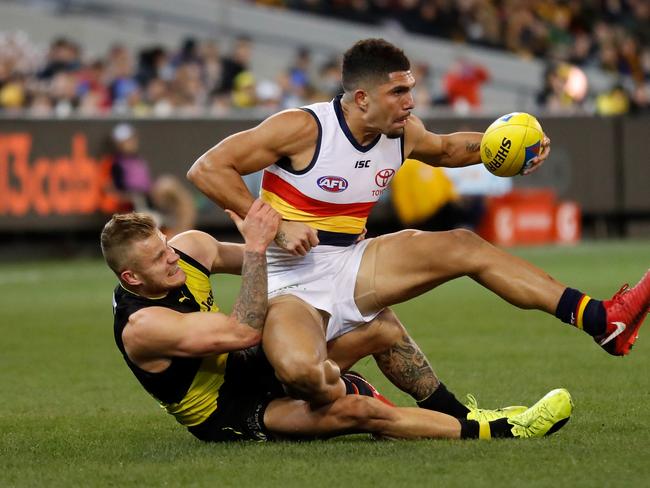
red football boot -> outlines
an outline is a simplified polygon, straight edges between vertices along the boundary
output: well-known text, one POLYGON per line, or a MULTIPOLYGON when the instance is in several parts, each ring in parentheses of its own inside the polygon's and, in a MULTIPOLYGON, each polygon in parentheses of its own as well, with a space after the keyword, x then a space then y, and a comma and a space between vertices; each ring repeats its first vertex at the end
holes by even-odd
POLYGON ((348 371, 341 376, 350 382, 355 390, 355 394, 370 396, 379 400, 389 406, 393 407, 396 405, 380 393, 378 391, 375 387, 362 376, 360 374, 353 371, 348 371))
POLYGON ((638 336, 638 331, 650 309, 650 270, 648 270, 636 286, 629 288, 628 284, 623 285, 611 300, 607 300, 603 302, 606 313, 606 332, 602 335, 594 338, 602 348, 613 355, 622 356, 627 355, 638 336))

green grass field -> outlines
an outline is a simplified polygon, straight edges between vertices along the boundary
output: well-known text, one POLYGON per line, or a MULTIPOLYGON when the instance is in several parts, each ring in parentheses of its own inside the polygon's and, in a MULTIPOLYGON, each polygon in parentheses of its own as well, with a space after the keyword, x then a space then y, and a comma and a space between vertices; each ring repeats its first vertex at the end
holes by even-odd
MULTIPOLYGON (((473 392, 484 407, 534 402, 548 390, 562 385, 572 393, 576 407, 572 420, 554 437, 524 441, 421 441, 375 442, 362 435, 321 442, 301 443, 204 445, 187 433, 142 390, 121 359, 112 339, 111 292, 115 279, 99 260, 3 264, 0 276, 0 486, 219 486, 442 486, 649 486, 650 466, 647 456, 650 439, 650 329, 642 330, 640 340, 629 358, 610 358, 585 335, 540 312, 517 310, 467 279, 457 280, 404 305, 395 308, 448 387, 460 397, 473 392)), ((573 248, 538 248, 514 251, 535 263, 560 280, 600 298, 611 296, 624 281, 636 282, 650 264, 650 241, 629 243, 586 244, 573 248)), ((356 367, 389 396, 404 406, 413 402, 386 382, 369 358, 356 367)), ((238 290, 238 278, 214 279, 216 300, 228 311, 238 290)))

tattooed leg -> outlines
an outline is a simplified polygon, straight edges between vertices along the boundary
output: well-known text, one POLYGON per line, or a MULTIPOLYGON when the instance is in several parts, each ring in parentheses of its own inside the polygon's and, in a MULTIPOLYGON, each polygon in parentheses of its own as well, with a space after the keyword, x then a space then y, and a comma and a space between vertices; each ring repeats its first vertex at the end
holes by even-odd
POLYGON ((423 353, 400 322, 398 318, 390 308, 386 308, 369 323, 343 335, 333 340, 328 343, 328 357, 339 365, 342 371, 349 369, 360 359, 372 355, 381 371, 396 387, 409 394, 417 401, 421 400, 431 395, 437 388, 440 382, 423 353))
POLYGON ((385 308, 373 321, 341 336, 328 343, 328 355, 344 372, 362 358, 373 354, 379 368, 394 385, 414 398, 419 407, 444 413, 460 418, 465 418, 469 410, 459 402, 438 378, 423 353, 407 332, 390 308, 385 308))
POLYGON ((427 359, 412 338, 404 331, 400 340, 386 350, 374 355, 377 365, 384 375, 397 387, 410 395, 417 401, 423 400, 431 395, 439 386, 440 382, 427 359))
POLYGON ((393 319, 390 323, 398 327, 401 331, 399 336, 388 348, 374 355, 377 365, 387 378, 396 386, 413 397, 421 408, 437 411, 459 418, 465 418, 469 412, 468 408, 456 399, 453 393, 446 388, 436 375, 427 359, 418 346, 408 334, 396 316, 391 313, 393 319))

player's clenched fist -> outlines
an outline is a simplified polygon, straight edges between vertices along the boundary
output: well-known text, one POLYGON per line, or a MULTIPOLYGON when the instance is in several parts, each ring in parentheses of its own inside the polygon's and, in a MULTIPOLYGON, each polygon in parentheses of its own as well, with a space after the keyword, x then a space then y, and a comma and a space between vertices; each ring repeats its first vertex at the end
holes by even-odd
POLYGON ((226 210, 226 212, 234 222, 242 235, 246 243, 246 247, 254 251, 264 252, 270 243, 276 236, 281 219, 280 214, 269 205, 258 198, 253 203, 248 212, 246 218, 242 220, 238 215, 230 210, 226 210))
POLYGON ((319 244, 317 230, 307 225, 300 222, 286 221, 282 221, 275 239, 277 245, 294 255, 305 255, 314 247, 319 244))

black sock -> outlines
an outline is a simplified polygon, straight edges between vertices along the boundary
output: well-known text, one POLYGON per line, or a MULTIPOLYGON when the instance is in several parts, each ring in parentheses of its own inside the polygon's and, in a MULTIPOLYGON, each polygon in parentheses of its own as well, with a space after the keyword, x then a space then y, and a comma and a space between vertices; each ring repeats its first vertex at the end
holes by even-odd
POLYGON ((489 422, 491 437, 494 438, 513 438, 514 436, 511 430, 512 429, 512 425, 508 423, 507 418, 502 418, 489 422))
POLYGON ((602 301, 595 300, 591 299, 586 306, 583 313, 583 330, 592 336, 600 336, 606 332, 606 312, 602 301))
POLYGON ((566 323, 583 330, 593 336, 599 336, 606 332, 606 313, 602 301, 592 299, 578 290, 570 288, 566 288, 561 297, 555 313, 556 317, 566 323))
POLYGON ((417 402, 418 407, 445 413, 454 417, 464 419, 470 411, 468 408, 457 400, 453 393, 449 392, 443 383, 441 382, 437 388, 429 397, 417 402))
POLYGON ((458 419, 461 425, 461 434, 460 439, 477 439, 479 436, 479 422, 474 420, 458 419))

